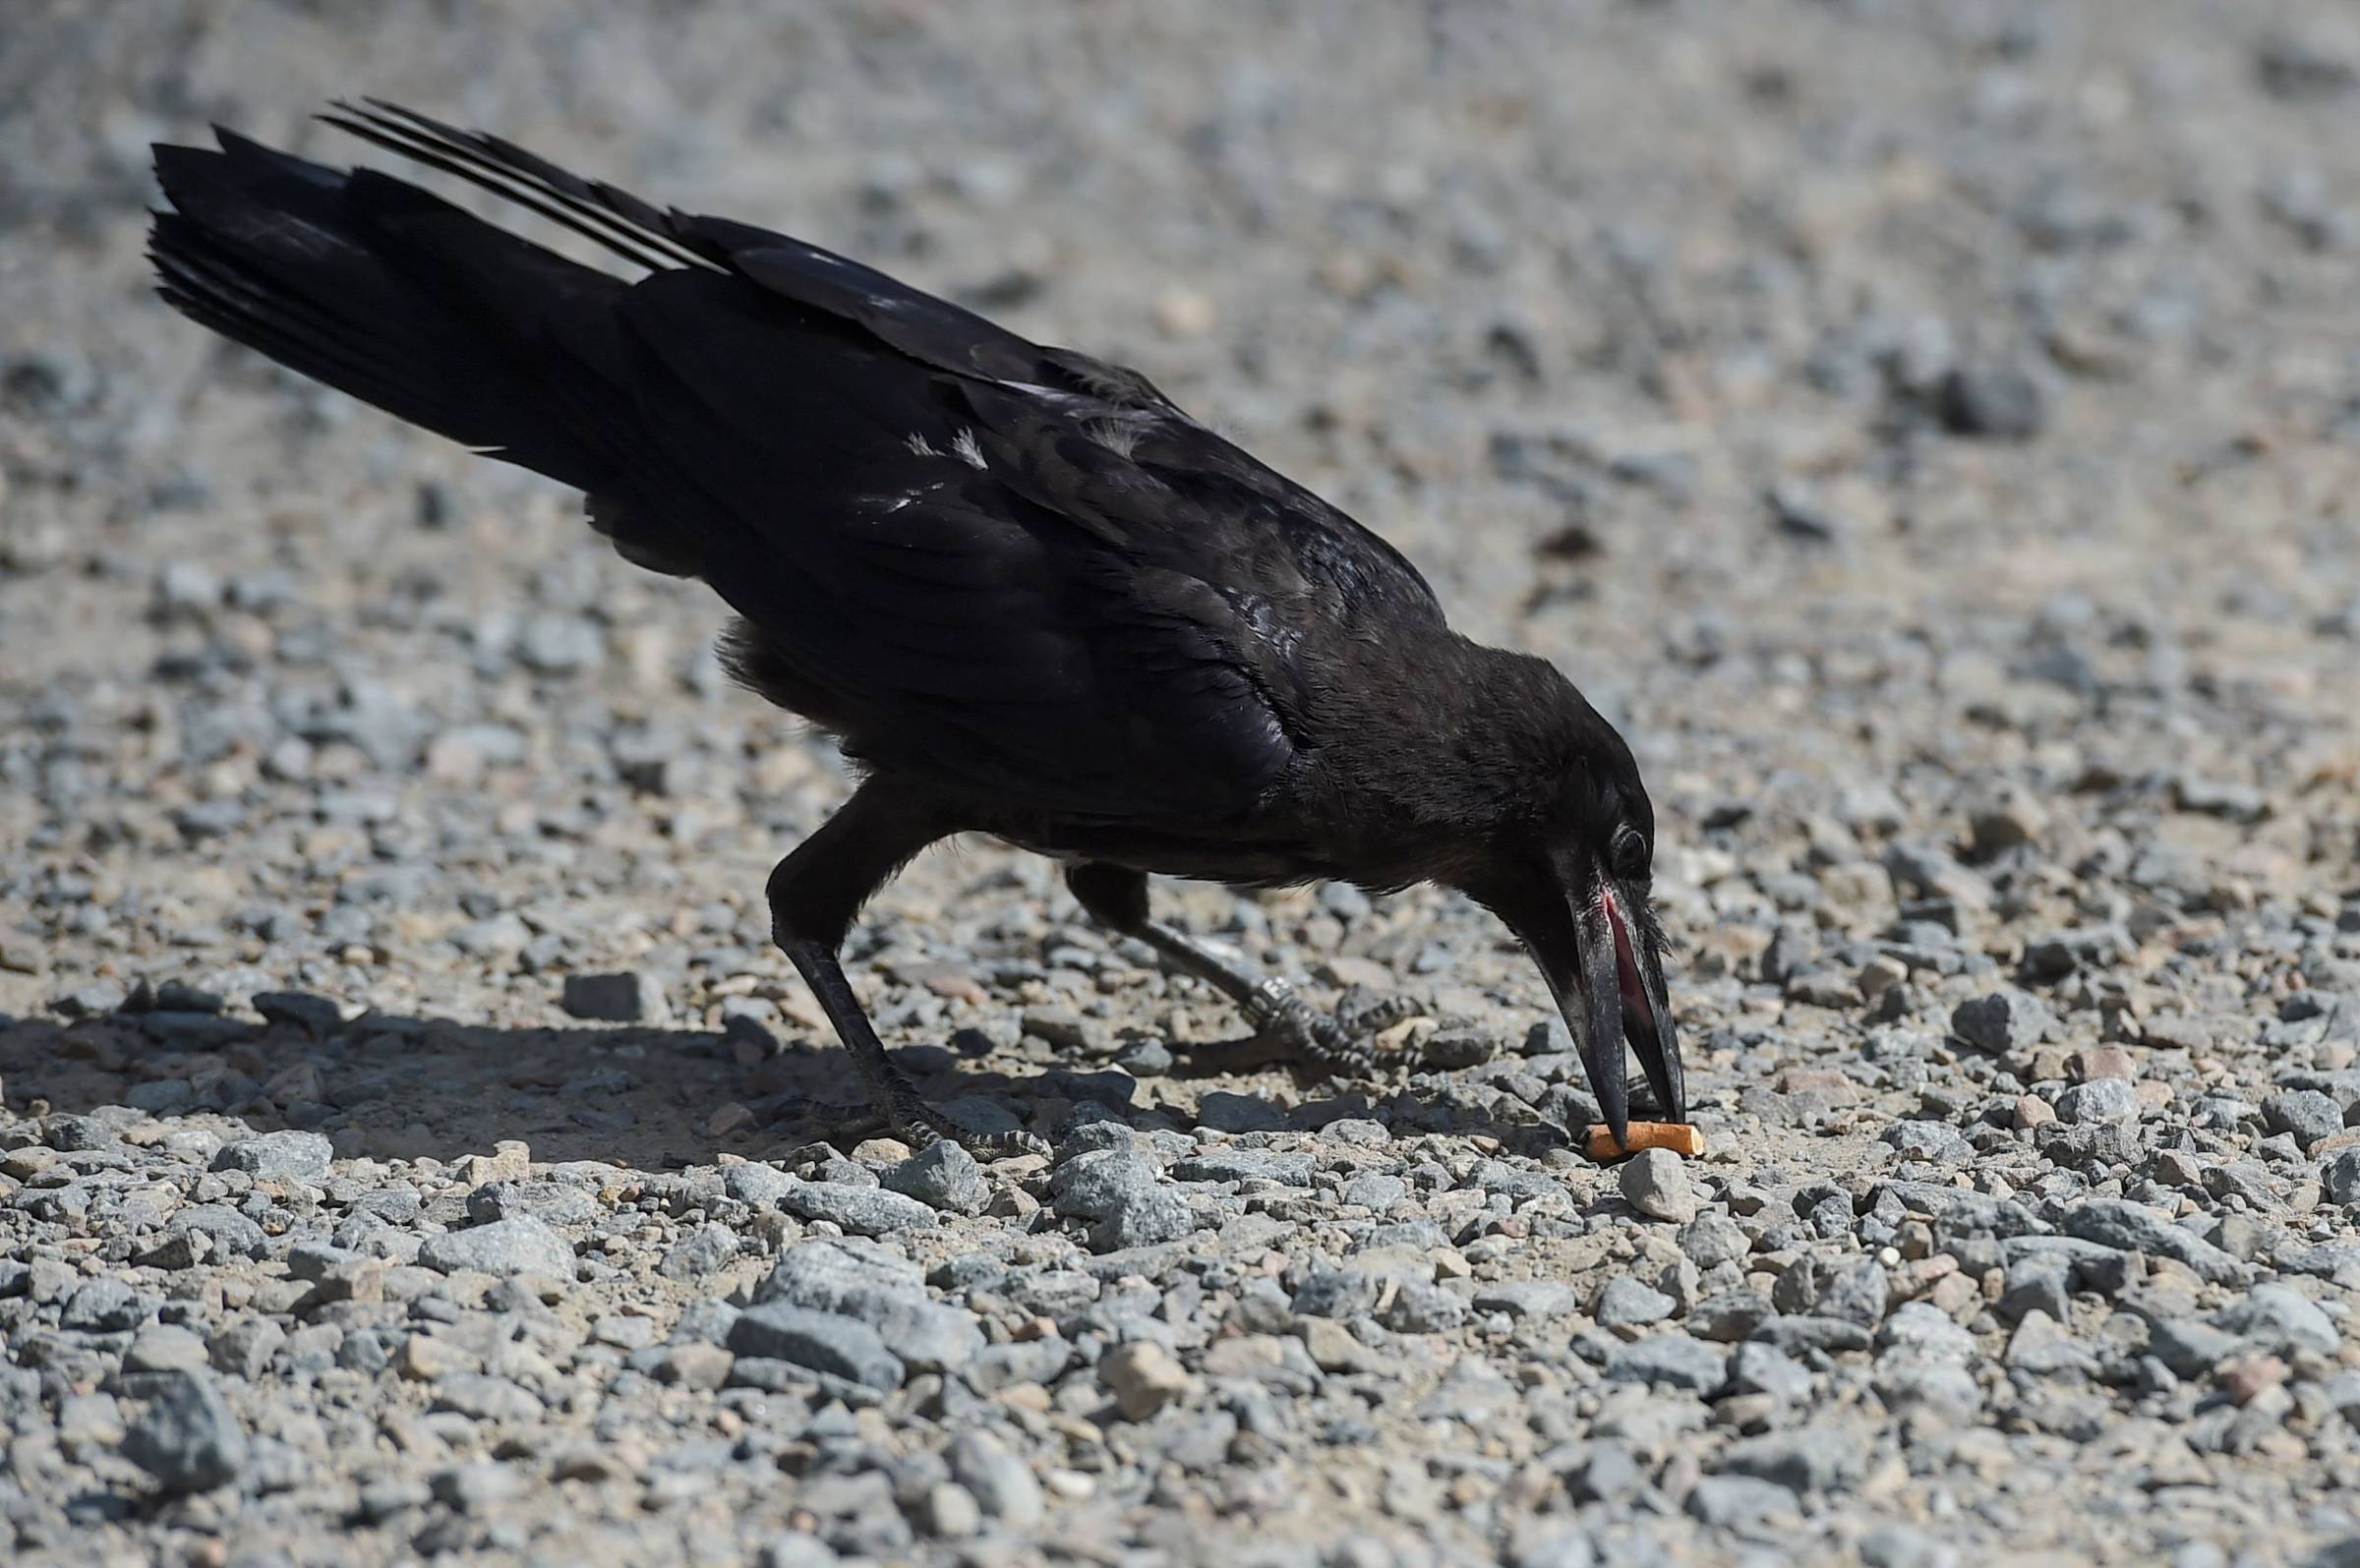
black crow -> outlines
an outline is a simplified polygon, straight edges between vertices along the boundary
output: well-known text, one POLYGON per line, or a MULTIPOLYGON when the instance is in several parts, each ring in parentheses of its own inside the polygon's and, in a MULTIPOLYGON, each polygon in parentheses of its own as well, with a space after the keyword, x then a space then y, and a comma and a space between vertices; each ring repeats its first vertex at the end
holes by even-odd
POLYGON ((1530 951, 1577 1041, 1605 1120, 1622 1137, 1628 1114, 1626 1036, 1665 1115, 1684 1116, 1681 1062, 1650 897, 1653 812, 1627 745, 1552 664, 1456 635, 1419 572, 1387 543, 1186 416, 1137 371, 1029 341, 852 260, 745 223, 660 208, 496 139, 375 102, 324 117, 378 145, 479 186, 592 240, 645 274, 632 280, 563 258, 384 172, 329 168, 219 131, 219 151, 159 145, 151 253, 165 300, 192 319, 395 416, 585 492, 590 524, 636 565, 708 583, 738 612, 724 651, 745 685, 834 734, 862 777, 849 802, 780 863, 767 884, 775 940, 809 983, 881 1114, 902 1134, 1006 1147, 944 1119, 887 1058, 836 957, 860 905, 921 848, 950 834, 984 833, 1061 860, 1072 892, 1093 917, 1222 991, 1284 1055, 1311 1069, 1366 1071, 1372 1055, 1352 1032, 1150 913, 1149 873, 1266 888, 1338 878, 1378 892, 1437 881, 1492 909, 1530 951))

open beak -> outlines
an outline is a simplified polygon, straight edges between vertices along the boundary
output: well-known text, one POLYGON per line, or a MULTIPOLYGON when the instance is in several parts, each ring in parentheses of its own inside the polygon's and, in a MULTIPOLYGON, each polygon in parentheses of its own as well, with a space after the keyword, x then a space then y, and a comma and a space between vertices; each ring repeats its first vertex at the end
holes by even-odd
POLYGON ((1537 900, 1512 909, 1507 900, 1494 904, 1534 957, 1573 1036, 1603 1118, 1619 1142, 1626 1143, 1629 1114, 1626 1047, 1637 1056, 1664 1119, 1679 1123, 1686 1118, 1680 1045, 1654 938, 1653 915, 1644 899, 1596 869, 1587 868, 1543 905, 1537 900))
POLYGON ((1575 921, 1579 934, 1581 988, 1588 1025, 1583 1051, 1584 1063, 1605 1119, 1619 1142, 1627 1142, 1627 1061, 1624 1046, 1636 1054, 1664 1120, 1685 1122, 1684 1085, 1677 1033, 1651 930, 1652 914, 1610 877, 1600 877, 1594 894, 1575 921), (1634 921, 1648 923, 1638 928, 1649 937, 1634 941, 1634 921))

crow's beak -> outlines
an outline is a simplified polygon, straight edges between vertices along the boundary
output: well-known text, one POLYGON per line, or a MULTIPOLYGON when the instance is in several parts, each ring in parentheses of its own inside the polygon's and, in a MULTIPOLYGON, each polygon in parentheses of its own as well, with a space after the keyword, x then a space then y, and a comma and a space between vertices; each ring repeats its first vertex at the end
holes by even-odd
POLYGON ((1634 895, 1583 854, 1574 865, 1560 865, 1552 879, 1556 888, 1544 899, 1528 893, 1486 900, 1513 929, 1537 961, 1575 1041, 1601 1114, 1619 1142, 1627 1143, 1628 1102, 1626 1044, 1635 1051, 1665 1120, 1685 1121, 1684 1089, 1677 1031, 1669 1007, 1652 910, 1643 895, 1634 895))
POLYGON ((1664 1121, 1685 1122, 1684 1085, 1676 1024, 1670 1010, 1651 911, 1643 895, 1635 896, 1610 876, 1598 876, 1585 904, 1574 912, 1579 935, 1581 987, 1587 1024, 1583 1058, 1604 1116, 1619 1142, 1627 1142, 1626 1043, 1638 1058, 1664 1121))

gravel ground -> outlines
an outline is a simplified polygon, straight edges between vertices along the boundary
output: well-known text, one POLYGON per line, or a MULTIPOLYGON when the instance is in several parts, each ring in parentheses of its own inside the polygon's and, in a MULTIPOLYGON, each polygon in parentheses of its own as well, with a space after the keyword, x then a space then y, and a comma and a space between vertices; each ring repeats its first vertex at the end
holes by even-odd
POLYGON ((648 6, 602 0, 358 8, 262 0, 30 1, 0 49, 0 1552, 10 1563, 1310 1563, 2349 1564, 2360 1551, 2360 33, 2346 8, 2257 3, 1621 2, 648 6), (1173 1074, 1169 1044, 1234 1034, 1228 1012, 1090 928, 1044 865, 983 843, 929 854, 877 902, 852 953, 880 1028, 934 1095, 1051 1138, 1055 1159, 974 1164, 848 1132, 844 1061, 765 932, 764 874, 846 791, 839 762, 718 675, 711 598, 616 561, 557 495, 221 346, 151 301, 141 259, 147 144, 221 121, 345 159, 304 113, 360 90, 414 101, 665 199, 791 227, 995 311, 1021 329, 1122 357, 1408 549, 1468 631, 1552 654, 1629 730, 1654 789, 1703 1161, 1590 1166, 1564 1136, 1591 1108, 1533 971, 1482 914, 1446 897, 1165 889, 1171 907, 1321 993, 1410 994, 1466 1068, 1361 1086, 1173 1074))

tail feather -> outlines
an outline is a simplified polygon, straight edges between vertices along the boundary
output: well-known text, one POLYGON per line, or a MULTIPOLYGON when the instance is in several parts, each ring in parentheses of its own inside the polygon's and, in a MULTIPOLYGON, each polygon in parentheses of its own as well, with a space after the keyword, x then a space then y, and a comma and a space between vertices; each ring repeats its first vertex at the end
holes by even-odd
POLYGON ((149 247, 163 298, 184 315, 289 367, 413 423, 587 491, 599 490, 609 467, 559 413, 586 389, 557 386, 573 368, 545 327, 553 313, 621 291, 623 281, 511 235, 411 185, 369 170, 347 174, 220 131, 220 150, 158 145, 155 172, 173 210, 155 213, 149 247))

